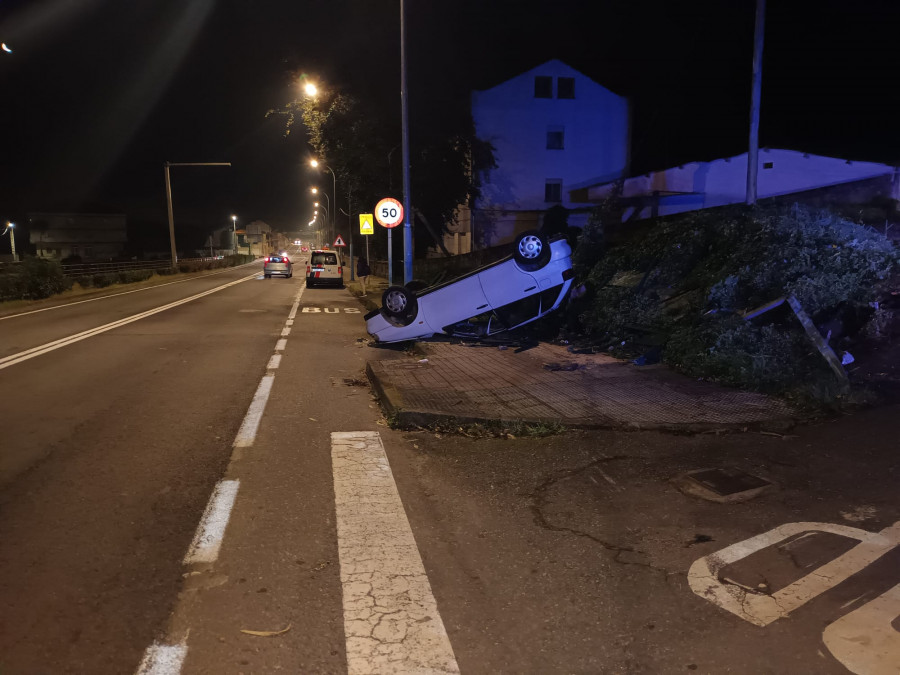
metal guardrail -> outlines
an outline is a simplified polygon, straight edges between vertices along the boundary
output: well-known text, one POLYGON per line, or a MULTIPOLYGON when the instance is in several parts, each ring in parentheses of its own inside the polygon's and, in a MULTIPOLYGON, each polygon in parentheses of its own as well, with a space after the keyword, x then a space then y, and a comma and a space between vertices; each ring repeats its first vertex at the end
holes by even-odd
MULTIPOLYGON (((160 269, 171 267, 171 259, 159 259, 157 260, 90 263, 64 264, 60 265, 64 275, 70 277, 108 273, 133 270, 160 269)), ((215 257, 178 259, 178 263, 191 263, 213 261, 220 258, 215 257)), ((22 264, 20 261, 13 263, 0 263, 0 272, 10 269, 22 264)))

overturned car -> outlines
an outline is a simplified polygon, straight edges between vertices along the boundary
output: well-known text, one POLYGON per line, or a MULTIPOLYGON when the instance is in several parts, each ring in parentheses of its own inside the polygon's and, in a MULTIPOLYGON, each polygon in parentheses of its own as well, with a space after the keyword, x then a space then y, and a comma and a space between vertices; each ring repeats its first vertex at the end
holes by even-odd
POLYGON ((549 239, 540 233, 531 231, 521 234, 516 238, 513 255, 452 280, 418 290, 403 286, 390 286, 383 294, 381 308, 365 315, 367 331, 380 342, 394 342, 429 338, 436 334, 473 338, 486 337, 530 323, 558 308, 567 295, 572 282, 571 248, 564 237, 549 239))

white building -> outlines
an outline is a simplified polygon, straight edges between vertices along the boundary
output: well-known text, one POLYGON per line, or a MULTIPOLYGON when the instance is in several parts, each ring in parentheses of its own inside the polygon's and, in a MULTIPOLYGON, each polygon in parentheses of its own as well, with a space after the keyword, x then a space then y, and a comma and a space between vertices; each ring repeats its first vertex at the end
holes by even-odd
MULTIPOLYGON (((622 221, 646 218, 745 202, 748 154, 743 154, 707 162, 696 162, 625 179, 622 183, 621 201, 627 206, 622 221)), ((757 199, 765 199, 827 189, 836 191, 846 186, 876 179, 885 179, 871 186, 893 200, 900 198, 900 176, 896 167, 878 163, 846 160, 783 149, 761 149, 759 155, 757 199)), ((573 190, 569 199, 596 203, 613 193, 617 183, 607 182, 573 190)))
MULTIPOLYGON (((462 208, 455 226, 446 240, 448 249, 453 253, 470 251, 472 230, 478 246, 492 246, 512 240, 518 232, 539 227, 543 212, 557 204, 570 209, 579 206, 570 196, 574 188, 608 182, 626 174, 629 162, 629 105, 627 101, 559 60, 552 60, 487 90, 472 92, 471 109, 477 137, 493 146, 497 167, 483 177, 482 193, 473 210, 462 208)), ((582 225, 587 214, 571 214, 569 225, 582 225)))

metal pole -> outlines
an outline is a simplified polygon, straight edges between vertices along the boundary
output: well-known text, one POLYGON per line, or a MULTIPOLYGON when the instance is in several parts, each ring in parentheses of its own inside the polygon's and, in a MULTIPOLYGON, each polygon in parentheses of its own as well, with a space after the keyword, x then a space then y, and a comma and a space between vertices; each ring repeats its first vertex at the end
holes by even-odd
POLYGON ((18 262, 18 259, 15 246, 15 238, 14 234, 15 230, 15 227, 13 223, 8 223, 8 229, 10 234, 11 248, 11 254, 14 262, 18 262))
POLYGON ((405 222, 404 227, 404 284, 408 283, 412 280, 413 272, 413 240, 412 236, 409 149, 408 108, 407 74, 406 63, 406 36, 405 13, 405 1, 401 0, 400 4, 401 20, 401 96, 402 118, 402 140, 404 207, 405 222))
POLYGON ((387 233, 388 253, 388 279, 389 285, 393 285, 393 265, 392 242, 392 232, 393 228, 389 228, 387 233))
POLYGON ((754 40, 754 45, 751 99, 750 123, 746 200, 746 204, 751 205, 755 204, 757 199, 758 147, 759 118, 760 114, 762 58, 765 22, 765 0, 757 0, 754 40))
POLYGON ((172 196, 170 182, 170 162, 164 163, 165 175, 165 179, 167 203, 168 220, 171 255, 171 263, 173 270, 177 264, 176 257, 176 252, 174 226, 173 209, 172 196))
POLYGON ((164 162, 169 229, 172 264, 173 270, 176 266, 176 251, 174 233, 174 224, 172 200, 170 181, 170 166, 231 166, 231 162, 200 162, 178 163, 164 162))
POLYGON ((352 216, 352 191, 348 184, 348 233, 349 243, 350 263, 351 267, 350 274, 350 280, 355 281, 355 268, 353 262, 353 250, 354 228, 352 216))

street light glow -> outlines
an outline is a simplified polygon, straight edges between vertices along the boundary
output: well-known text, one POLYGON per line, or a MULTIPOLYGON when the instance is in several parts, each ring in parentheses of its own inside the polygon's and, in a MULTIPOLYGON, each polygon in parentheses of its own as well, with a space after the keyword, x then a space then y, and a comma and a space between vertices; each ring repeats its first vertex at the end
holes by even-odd
POLYGON ((315 168, 316 167, 318 167, 319 163, 316 159, 312 159, 310 162, 310 165, 315 168))
POLYGON ((315 194, 318 192, 318 188, 317 187, 313 187, 312 189, 311 187, 311 191, 314 195, 315 194))
POLYGON ((316 85, 308 81, 304 86, 304 91, 307 95, 312 97, 315 96, 318 92, 316 85))

